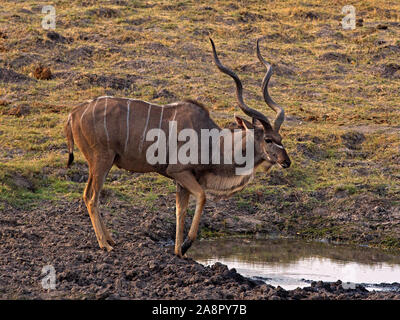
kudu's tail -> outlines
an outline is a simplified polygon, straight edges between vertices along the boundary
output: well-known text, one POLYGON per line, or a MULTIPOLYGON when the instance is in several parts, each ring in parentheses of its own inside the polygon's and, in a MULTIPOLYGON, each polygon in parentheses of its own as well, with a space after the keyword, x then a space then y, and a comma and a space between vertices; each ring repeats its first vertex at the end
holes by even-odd
POLYGON ((71 165, 74 159, 73 151, 74 147, 74 142, 72 130, 72 120, 70 115, 69 117, 66 124, 64 128, 64 132, 66 136, 67 140, 68 149, 69 155, 67 166, 67 169, 71 165))

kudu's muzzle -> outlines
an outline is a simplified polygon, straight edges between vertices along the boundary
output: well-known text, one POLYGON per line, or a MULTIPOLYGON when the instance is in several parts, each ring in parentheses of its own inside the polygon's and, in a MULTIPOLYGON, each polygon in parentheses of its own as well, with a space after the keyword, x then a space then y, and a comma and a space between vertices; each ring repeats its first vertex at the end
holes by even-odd
POLYGON ((282 150, 282 152, 278 157, 278 161, 277 161, 282 168, 289 168, 291 164, 291 161, 286 151, 287 150, 282 150))
POLYGON ((283 167, 281 168, 285 168, 285 169, 290 167, 291 163, 291 161, 292 160, 288 159, 279 164, 283 167))

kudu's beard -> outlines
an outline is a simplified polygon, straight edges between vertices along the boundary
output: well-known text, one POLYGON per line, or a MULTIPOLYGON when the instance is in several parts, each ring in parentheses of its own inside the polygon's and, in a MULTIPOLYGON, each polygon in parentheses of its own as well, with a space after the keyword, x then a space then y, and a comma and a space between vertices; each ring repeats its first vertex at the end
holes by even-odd
POLYGON ((274 163, 269 160, 264 160, 260 165, 260 167, 259 165, 261 171, 266 173, 270 171, 270 169, 277 163, 274 163))

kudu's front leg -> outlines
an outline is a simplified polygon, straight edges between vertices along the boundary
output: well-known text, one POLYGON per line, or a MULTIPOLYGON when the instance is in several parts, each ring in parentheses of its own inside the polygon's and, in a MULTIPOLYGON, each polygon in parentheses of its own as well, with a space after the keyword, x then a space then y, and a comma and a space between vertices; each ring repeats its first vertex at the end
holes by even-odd
POLYGON ((177 182, 176 201, 176 229, 175 252, 176 255, 182 257, 182 253, 181 248, 183 239, 185 220, 189 199, 190 193, 187 189, 183 187, 177 182))
MULTIPOLYGON (((197 236, 200 220, 205 203, 206 199, 204 190, 199 184, 191 172, 186 171, 178 173, 174 174, 171 174, 175 179, 177 183, 181 185, 183 188, 188 190, 196 199, 196 209, 188 235, 182 245, 183 235, 184 217, 179 222, 179 229, 178 226, 178 214, 177 217, 177 233, 176 237, 178 241, 175 245, 175 254, 182 257, 190 247, 197 236)), ((185 211, 186 214, 186 208, 185 211)))

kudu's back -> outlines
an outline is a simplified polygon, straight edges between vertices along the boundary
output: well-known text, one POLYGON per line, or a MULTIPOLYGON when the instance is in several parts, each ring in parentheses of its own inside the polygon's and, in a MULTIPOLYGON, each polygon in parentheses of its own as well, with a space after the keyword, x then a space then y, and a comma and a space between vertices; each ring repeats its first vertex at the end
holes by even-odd
MULTIPOLYGON (((105 153, 114 152, 116 155, 114 164, 121 168, 136 172, 159 172, 164 174, 169 163, 168 150, 165 164, 149 164, 146 158, 146 152, 148 148, 155 141, 147 141, 146 136, 151 129, 158 129, 163 131, 167 139, 172 130, 180 131, 188 127, 199 133, 201 129, 219 128, 210 118, 207 110, 200 103, 190 100, 164 105, 158 105, 139 100, 109 97, 105 96, 94 99, 75 107, 69 117, 66 126, 66 133, 68 140, 73 139, 83 153, 93 153, 105 153)), ((70 154, 72 154, 73 142, 70 148, 70 154)), ((178 142, 178 146, 184 142, 178 142)))

